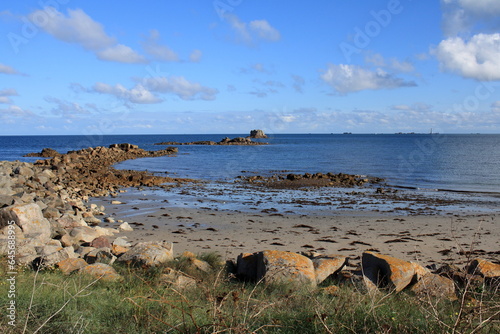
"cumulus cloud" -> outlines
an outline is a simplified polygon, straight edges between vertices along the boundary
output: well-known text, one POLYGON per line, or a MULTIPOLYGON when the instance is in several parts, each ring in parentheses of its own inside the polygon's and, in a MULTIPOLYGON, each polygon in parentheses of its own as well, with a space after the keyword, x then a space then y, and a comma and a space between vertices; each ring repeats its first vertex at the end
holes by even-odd
POLYGON ((159 43, 160 33, 156 30, 151 30, 150 34, 142 44, 143 49, 150 55, 154 57, 156 60, 168 62, 175 62, 179 61, 179 57, 178 57, 177 53, 167 46, 159 43))
POLYGON ((452 37, 442 41, 434 51, 442 70, 456 73, 464 77, 484 81, 500 80, 500 33, 493 34, 478 34, 467 40, 460 37, 452 37))
POLYGON ((144 78, 141 82, 143 85, 152 91, 160 93, 174 94, 184 100, 214 100, 219 90, 204 86, 199 83, 190 81, 181 76, 172 76, 170 77, 156 77, 144 78))
POLYGON ((129 47, 118 43, 116 39, 105 33, 103 25, 95 21, 81 9, 68 9, 67 16, 52 7, 46 7, 42 10, 36 10, 28 15, 29 19, 36 24, 43 30, 55 38, 64 42, 79 45, 85 49, 94 52, 99 59, 103 60, 130 63, 140 63, 144 62, 144 58, 138 54, 129 47))
POLYGON ((142 85, 140 83, 131 89, 126 88, 120 84, 117 84, 113 86, 103 83, 98 82, 93 87, 91 91, 103 94, 106 94, 114 96, 124 101, 136 104, 147 104, 158 103, 162 101, 161 99, 156 96, 142 85))
POLYGON ((77 115, 87 115, 91 112, 86 108, 77 103, 73 102, 66 101, 53 97, 47 96, 49 97, 45 97, 45 101, 52 103, 57 106, 50 111, 55 115, 67 117, 73 117, 77 115))
POLYGON ((260 39, 271 41, 278 41, 281 37, 281 35, 279 31, 273 27, 265 20, 254 20, 249 23, 249 27, 251 31, 255 33, 260 39))
POLYGON ((7 65, 3 64, 0 63, 0 73, 4 74, 8 74, 12 75, 21 74, 18 71, 11 67, 7 65))
POLYGON ((248 45, 253 45, 260 41, 264 41, 275 42, 281 39, 281 35, 279 31, 275 28, 271 26, 267 20, 255 20, 248 23, 241 21, 236 15, 232 14, 226 14, 226 18, 237 37, 237 41, 242 42, 248 45))
POLYGON ((152 104, 164 101, 160 96, 162 94, 169 94, 174 95, 184 100, 214 100, 219 90, 204 86, 196 82, 189 81, 183 77, 170 76, 172 77, 152 77, 140 79, 136 79, 137 82, 134 87, 129 89, 120 84, 111 85, 100 82, 96 83, 91 89, 84 90, 91 93, 97 93, 111 95, 126 102, 136 104, 152 104))
POLYGON ((7 89, 0 90, 0 103, 7 104, 11 104, 12 102, 10 98, 12 96, 17 96, 18 94, 16 90, 11 88, 7 89))
POLYGON ((354 65, 349 65, 343 64, 337 65, 333 64, 329 64, 327 69, 321 74, 321 79, 332 87, 338 94, 345 94, 365 90, 374 90, 416 86, 416 83, 412 81, 406 81, 380 69, 373 71, 354 65))
POLYGON ((129 47, 121 44, 118 44, 97 52, 96 54, 99 59, 107 61, 111 61, 125 63, 147 63, 146 59, 133 50, 129 47))
POLYGON ((497 0, 442 0, 443 14, 443 21, 442 25, 445 35, 449 37, 458 35, 463 33, 467 33, 477 25, 488 28, 498 28, 500 22, 499 18, 500 12, 500 2, 497 0))
POLYGON ((10 105, 6 108, 0 108, 0 120, 5 124, 15 124, 16 121, 20 119, 30 120, 31 121, 39 117, 28 110, 22 108, 16 105, 10 105))
POLYGON ((413 65, 410 61, 401 61, 396 58, 385 59, 381 54, 373 53, 368 53, 365 58, 365 62, 373 64, 374 66, 386 68, 393 70, 397 72, 402 72, 406 73, 413 72, 415 69, 413 65))
POLYGON ((36 22, 40 21, 40 26, 43 30, 59 40, 69 43, 74 43, 80 45, 88 50, 97 50, 108 47, 116 43, 116 40, 105 33, 104 28, 100 23, 96 22, 81 9, 68 9, 68 15, 66 16, 52 7, 46 7, 45 9, 32 12, 29 17, 32 22, 36 22), (50 16, 42 21, 41 18, 50 16))

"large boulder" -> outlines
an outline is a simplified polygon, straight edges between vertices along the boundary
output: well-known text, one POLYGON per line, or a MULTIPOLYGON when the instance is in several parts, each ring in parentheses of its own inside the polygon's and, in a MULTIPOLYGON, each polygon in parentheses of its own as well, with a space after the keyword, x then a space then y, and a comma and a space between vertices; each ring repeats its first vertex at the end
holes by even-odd
POLYGON ((478 274, 486 278, 500 278, 500 264, 496 264, 482 259, 474 259, 470 264, 467 269, 468 273, 473 274, 478 274))
POLYGON ((107 264, 101 263, 94 263, 96 264, 91 264, 84 267, 80 269, 80 273, 91 276, 94 278, 104 281, 110 281, 110 282, 122 280, 124 278, 120 275, 119 275, 113 267, 107 264))
POLYGON ((136 266, 154 266, 173 260, 173 245, 169 243, 161 242, 142 242, 137 244, 130 249, 119 257, 118 261, 127 263, 128 264, 136 266))
POLYGON ((426 297, 433 297, 441 299, 456 300, 457 298, 455 291, 455 285, 454 281, 450 279, 436 274, 428 273, 419 279, 417 283, 412 286, 411 291, 419 296, 426 297))
POLYGON ((269 250, 251 254, 243 254, 238 257, 237 268, 237 272, 240 277, 257 281, 262 280, 266 283, 292 283, 305 284, 311 286, 316 286, 316 277, 313 262, 308 258, 302 255, 295 253, 283 251, 269 250))
POLYGON ((400 291, 407 287, 412 281, 415 275, 415 267, 412 263, 389 256, 367 251, 362 254, 362 269, 365 282, 369 290, 376 288, 387 288, 390 290, 400 291))
POLYGON ((10 206, 0 209, 0 227, 4 227, 13 221, 21 228, 26 238, 36 238, 42 241, 49 241, 52 234, 51 225, 49 221, 44 217, 40 208, 37 204, 33 203, 30 204, 10 206))
POLYGON ((75 271, 76 271, 88 265, 88 264, 84 259, 78 258, 67 258, 57 263, 58 268, 60 269, 63 274, 68 275, 75 271))
POLYGON ((331 275, 339 271, 346 265, 347 261, 347 257, 342 255, 324 255, 311 258, 314 266, 316 279, 316 283, 319 284, 331 275))

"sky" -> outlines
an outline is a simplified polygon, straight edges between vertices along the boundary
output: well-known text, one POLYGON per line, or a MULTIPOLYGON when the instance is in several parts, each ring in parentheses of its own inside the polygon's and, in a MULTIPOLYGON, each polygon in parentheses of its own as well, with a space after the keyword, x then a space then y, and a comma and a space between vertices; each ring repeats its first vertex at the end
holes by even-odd
POLYGON ((0 135, 38 135, 246 133, 253 129, 261 129, 268 133, 380 133, 413 132, 469 133, 500 133, 500 0, 360 0, 356 1, 212 0, 154 1, 6 0, 0 6, 0 135))

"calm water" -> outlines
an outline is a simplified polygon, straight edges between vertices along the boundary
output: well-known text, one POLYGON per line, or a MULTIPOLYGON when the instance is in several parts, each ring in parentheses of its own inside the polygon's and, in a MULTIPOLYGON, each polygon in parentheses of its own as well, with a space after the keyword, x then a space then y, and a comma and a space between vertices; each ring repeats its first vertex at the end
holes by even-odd
MULTIPOLYGON (((384 177, 391 185, 432 189, 441 189, 465 191, 500 192, 500 135, 376 135, 278 134, 266 140, 271 145, 255 146, 179 146, 179 154, 175 157, 144 158, 120 163, 117 168, 144 170, 161 173, 167 172, 173 176, 199 178, 213 180, 231 180, 245 171, 266 174, 284 170, 296 173, 311 172, 338 172, 384 177)), ((62 153, 91 146, 105 146, 115 143, 129 142, 148 150, 157 150, 164 147, 152 144, 163 141, 175 141, 184 142, 202 140, 220 141, 225 135, 111 135, 109 136, 0 136, 0 160, 14 160, 33 161, 37 158, 22 158, 23 154, 40 151, 46 147, 53 148, 62 153)), ((227 135, 232 138, 237 135, 227 135)))

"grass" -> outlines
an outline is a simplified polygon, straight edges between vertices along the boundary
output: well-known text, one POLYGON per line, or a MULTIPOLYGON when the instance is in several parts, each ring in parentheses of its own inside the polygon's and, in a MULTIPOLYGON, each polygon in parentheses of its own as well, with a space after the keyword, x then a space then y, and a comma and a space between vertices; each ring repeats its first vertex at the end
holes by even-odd
MULTIPOLYGON (((147 269, 137 269, 115 266, 124 277, 122 282, 110 283, 98 281, 76 274, 65 276, 57 271, 48 270, 37 272, 26 270, 17 274, 17 327, 6 325, 6 318, 2 316, 0 324, 0 332, 5 333, 241 333, 494 333, 500 332, 500 297, 494 285, 470 288, 464 286, 457 302, 415 297, 409 293, 389 294, 380 293, 373 295, 359 293, 353 285, 343 284, 333 296, 320 288, 313 290, 285 284, 273 285, 239 282, 226 273, 216 254, 211 253, 200 256, 215 268, 211 273, 205 273, 189 268, 188 261, 182 258, 164 266, 147 269), (196 287, 183 289, 161 283, 161 274, 166 267, 184 271, 197 280, 196 287)), ((4 306, 7 302, 7 284, 3 281, 0 287, 0 301, 4 306)), ((5 267, 1 275, 5 277, 5 267)), ((335 282, 331 280, 325 286, 335 282)))

